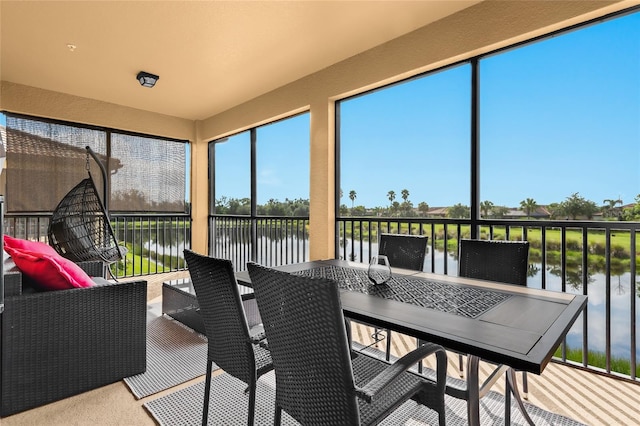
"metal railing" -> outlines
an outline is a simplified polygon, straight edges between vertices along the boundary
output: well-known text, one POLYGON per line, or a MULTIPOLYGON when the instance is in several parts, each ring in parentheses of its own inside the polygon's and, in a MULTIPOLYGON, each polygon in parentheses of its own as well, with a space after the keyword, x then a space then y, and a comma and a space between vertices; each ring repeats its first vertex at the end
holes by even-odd
MULTIPOLYGON (((128 253, 126 258, 111 265, 111 270, 115 277, 124 277, 148 275, 186 269, 183 256, 183 248, 191 248, 191 217, 186 214, 163 214, 145 215, 111 214, 111 223, 119 244, 127 247, 128 253)), ((50 214, 6 214, 4 221, 4 233, 15 237, 48 243, 48 230, 50 214)))
POLYGON ((435 273, 457 275, 457 250, 459 239, 474 236, 484 239, 528 240, 530 244, 528 286, 564 292, 583 294, 589 296, 589 304, 584 314, 579 317, 553 360, 605 374, 638 382, 637 321, 639 314, 637 306, 640 295, 640 281, 638 275, 640 260, 639 246, 640 222, 594 221, 500 220, 479 220, 473 234, 471 221, 466 219, 422 218, 387 218, 343 217, 336 220, 336 257, 366 263, 377 250, 378 234, 384 232, 428 235, 428 252, 423 270, 435 273))
POLYGON ((231 260, 236 270, 241 271, 246 270, 246 263, 250 261, 256 262, 266 266, 275 266, 308 261, 308 233, 309 217, 282 217, 268 216, 256 217, 225 215, 214 215, 209 217, 209 246, 211 255, 231 260))
MULTIPOLYGON (((637 320, 640 315, 637 307, 640 296, 640 281, 638 274, 640 263, 640 222, 516 220, 479 220, 474 233, 469 219, 344 217, 336 219, 336 257, 366 263, 377 250, 378 233, 382 232, 422 234, 429 237, 424 270, 435 273, 457 275, 457 241, 474 235, 483 239, 529 240, 530 244, 530 266, 527 286, 571 293, 586 294, 589 298, 588 307, 576 322, 553 360, 608 375, 638 382, 637 320)), ((209 218, 209 239, 210 255, 231 259, 237 271, 245 270, 248 260, 270 266, 309 261, 308 217, 257 217, 216 215, 209 218)), ((111 221, 120 242, 128 247, 133 256, 112 266, 117 276, 145 275, 185 269, 181 249, 191 247, 191 221, 188 215, 114 215, 111 221)), ((48 214, 19 215, 7 214, 5 218, 5 233, 17 237, 47 242, 48 214)))

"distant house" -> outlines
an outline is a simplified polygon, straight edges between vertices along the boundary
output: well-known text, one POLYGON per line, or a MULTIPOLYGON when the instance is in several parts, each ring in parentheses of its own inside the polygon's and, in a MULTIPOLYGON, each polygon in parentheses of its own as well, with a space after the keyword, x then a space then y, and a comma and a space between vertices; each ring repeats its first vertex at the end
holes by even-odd
POLYGON ((427 212, 427 217, 435 217, 446 218, 447 216, 448 211, 448 207, 432 207, 434 208, 430 208, 427 212))
POLYGON ((511 209, 505 213, 504 217, 507 218, 513 219, 518 218, 526 218, 526 214, 523 210, 513 208, 511 209))
MULTIPOLYGON (((535 210, 530 213, 530 218, 535 219, 547 219, 551 217, 551 215, 546 206, 538 206, 535 210)), ((525 211, 520 209, 515 208, 510 210, 505 214, 505 218, 516 219, 527 218, 527 215, 525 211)))
POLYGON ((620 206, 619 209, 622 210, 629 208, 634 208, 636 204, 635 201, 634 203, 630 203, 625 205, 620 206))
POLYGON ((615 207, 612 211, 606 211, 605 209, 606 207, 599 211, 593 214, 593 220, 603 220, 620 218, 625 209, 632 208, 634 207, 636 203, 631 203, 629 204, 623 205, 615 207), (606 212, 609 215, 605 215, 606 212))

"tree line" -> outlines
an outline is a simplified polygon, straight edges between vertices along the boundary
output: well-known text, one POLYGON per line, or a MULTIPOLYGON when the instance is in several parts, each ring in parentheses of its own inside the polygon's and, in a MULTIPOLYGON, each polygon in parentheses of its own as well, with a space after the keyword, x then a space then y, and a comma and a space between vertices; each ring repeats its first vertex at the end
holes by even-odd
MULTIPOLYGON (((567 197, 563 201, 543 206, 539 205, 534 198, 527 198, 521 201, 519 208, 529 218, 536 216, 537 211, 541 206, 545 209, 551 219, 569 219, 574 220, 582 218, 589 220, 593 218, 597 213, 601 213, 604 218, 611 220, 636 221, 640 219, 640 194, 635 197, 635 203, 630 207, 623 208, 621 198, 604 199, 600 206, 593 201, 586 199, 576 192, 567 197)), ((354 190, 350 190, 348 196, 351 201, 351 209, 343 204, 339 207, 341 215, 364 216, 371 214, 376 216, 421 217, 428 217, 430 208, 426 202, 420 202, 415 209, 413 204, 409 199, 410 192, 406 189, 400 191, 402 202, 396 200, 396 192, 392 190, 387 192, 388 206, 369 208, 354 205, 358 193, 354 190)), ((481 216, 485 218, 504 218, 513 209, 506 206, 496 205, 488 199, 480 203, 481 216)), ((446 216, 450 218, 470 218, 470 207, 461 203, 446 207, 446 216)), ((343 194, 341 189, 340 195, 342 199, 343 194)))
MULTIPOLYGON (((640 221, 640 193, 635 198, 635 204, 629 207, 623 208, 621 199, 617 198, 607 199, 599 206, 593 201, 585 199, 578 193, 573 193, 561 202, 541 206, 532 198, 527 198, 521 201, 518 210, 522 211, 527 218, 535 217, 538 209, 543 206, 551 219, 561 220, 592 219, 596 213, 601 213, 604 218, 609 220, 640 221)), ((428 217, 430 208, 429 204, 423 201, 415 205, 409 200, 410 192, 404 188, 400 193, 399 201, 395 191, 391 190, 387 192, 386 197, 389 202, 387 206, 368 208, 361 205, 356 206, 357 194, 356 190, 350 190, 348 196, 351 202, 351 208, 344 204, 340 205, 340 212, 342 216, 350 215, 354 216, 405 217, 428 217)), ((286 198, 283 202, 271 198, 267 203, 257 205, 257 214, 267 216, 301 216, 305 217, 309 215, 309 199, 290 199, 286 198)), ((242 215, 251 215, 251 198, 236 198, 223 196, 215 200, 215 214, 242 215)), ((505 218, 512 209, 506 206, 496 205, 488 199, 480 203, 481 216, 485 218, 505 218)), ((459 203, 452 206, 446 207, 446 218, 470 218, 470 206, 459 203)), ((343 194, 341 189, 340 195, 342 199, 343 194)))
MULTIPOLYGON (((257 205, 257 214, 264 216, 300 216, 305 217, 309 216, 309 199, 295 199, 291 200, 287 198, 282 202, 272 198, 267 203, 257 205)), ((236 198, 223 196, 215 200, 215 214, 241 215, 251 215, 251 202, 250 198, 236 198)))

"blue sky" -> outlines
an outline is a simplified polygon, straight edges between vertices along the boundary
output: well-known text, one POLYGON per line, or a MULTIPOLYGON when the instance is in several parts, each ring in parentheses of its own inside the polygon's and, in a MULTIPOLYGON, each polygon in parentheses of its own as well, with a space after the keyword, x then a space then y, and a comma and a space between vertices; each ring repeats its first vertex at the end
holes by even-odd
MULTIPOLYGON (((306 113, 257 128, 257 184, 258 204, 265 204, 271 199, 282 201, 286 199, 309 199, 309 143, 310 113, 306 113)), ((250 180, 250 132, 246 131, 230 137, 226 142, 217 144, 216 151, 216 186, 215 190, 217 200, 222 197, 242 199, 249 198, 251 193, 250 180)))
MULTIPOLYGON (((640 12, 635 14, 499 54, 482 60, 480 66, 480 170, 481 200, 489 200, 498 205, 518 207, 521 200, 532 198, 540 204, 559 203, 575 192, 599 205, 606 199, 621 198, 625 204, 631 203, 640 192, 640 12)), ((350 207, 349 190, 356 190, 355 205, 388 206, 387 192, 393 189, 399 202, 401 189, 408 189, 414 206, 424 200, 431 206, 446 206, 458 203, 469 205, 470 65, 464 65, 347 101, 342 104, 342 202, 350 207), (370 177, 373 170, 377 171, 375 179, 370 177)))

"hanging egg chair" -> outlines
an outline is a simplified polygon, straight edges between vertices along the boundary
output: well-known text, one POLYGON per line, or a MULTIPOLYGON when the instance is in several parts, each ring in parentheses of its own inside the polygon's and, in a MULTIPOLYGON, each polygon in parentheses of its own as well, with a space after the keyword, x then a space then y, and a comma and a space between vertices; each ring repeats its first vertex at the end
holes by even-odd
MULTIPOLYGON (((48 227, 49 244, 62 256, 74 262, 101 261, 108 264, 121 260, 126 254, 126 248, 119 245, 110 222, 107 211, 99 196, 89 169, 89 155, 91 154, 100 167, 106 182, 106 173, 103 166, 92 151, 87 146, 87 166, 88 176, 67 193, 58 204, 53 213, 48 227)), ((105 185, 105 197, 108 196, 105 185)))

